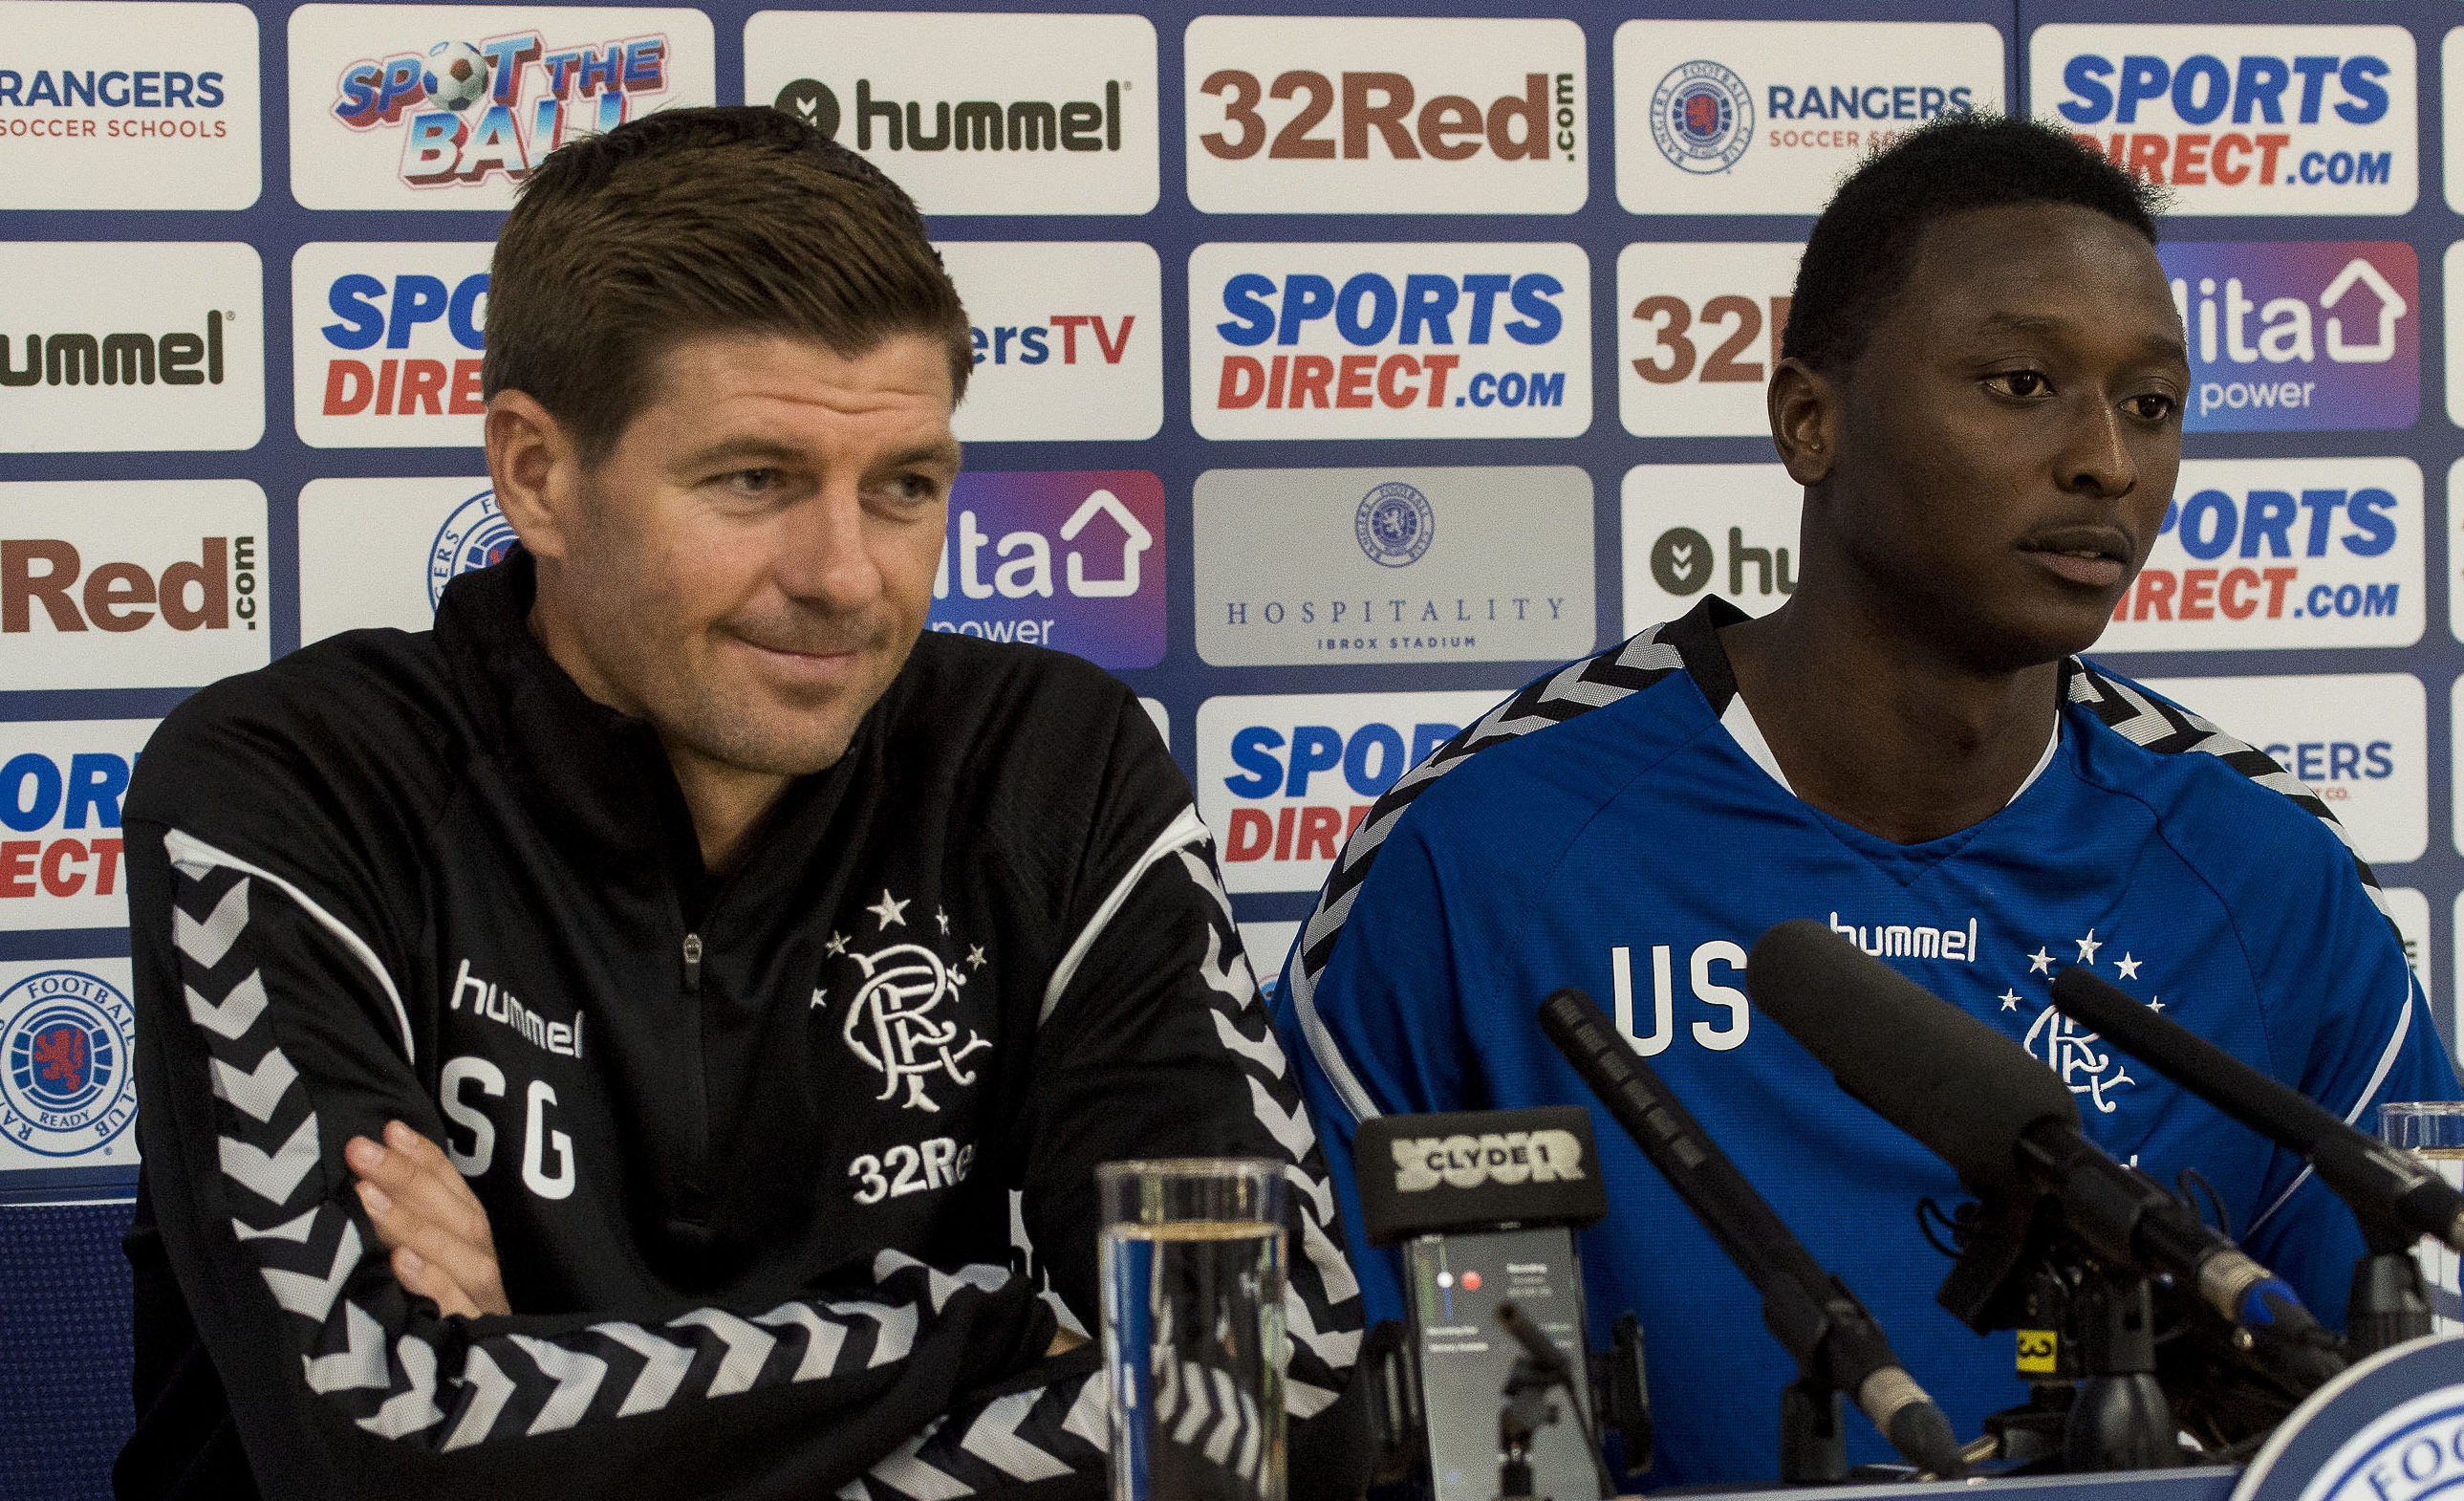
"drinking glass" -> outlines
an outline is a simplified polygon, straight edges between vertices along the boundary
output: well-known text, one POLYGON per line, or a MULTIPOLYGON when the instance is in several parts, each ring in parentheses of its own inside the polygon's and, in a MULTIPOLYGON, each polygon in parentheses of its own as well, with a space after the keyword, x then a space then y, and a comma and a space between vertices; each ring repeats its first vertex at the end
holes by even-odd
MULTIPOLYGON (((2438 1172, 2450 1185, 2464 1190, 2464 1101, 2388 1102, 2380 1106, 2379 1134, 2384 1142, 2410 1151, 2438 1172)), ((2424 1239, 2417 1251, 2433 1310, 2435 1333, 2445 1334, 2464 1330, 2464 1289, 2459 1289, 2459 1258, 2455 1251, 2435 1241, 2424 1239)))
POLYGON ((1106 1163, 1096 1169, 1101 1219, 1102 1334, 1111 1402, 1111 1490, 1114 1501, 1283 1501, 1285 1493, 1285 1178, 1275 1161, 1233 1159, 1186 1159, 1106 1163))

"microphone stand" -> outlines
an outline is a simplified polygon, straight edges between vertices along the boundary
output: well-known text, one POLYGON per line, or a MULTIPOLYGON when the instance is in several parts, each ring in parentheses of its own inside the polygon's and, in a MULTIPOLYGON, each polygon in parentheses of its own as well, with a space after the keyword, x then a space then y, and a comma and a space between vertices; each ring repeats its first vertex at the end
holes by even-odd
POLYGON ((1958 1221, 1959 1258, 1936 1297, 1945 1308, 1979 1334, 2024 1327, 2046 1314, 2039 1292, 2067 1289, 2060 1339, 2074 1344, 2080 1383, 2062 1422, 2061 1468, 2068 1473, 2172 1467, 2181 1463, 2172 1413, 2156 1377, 2153 1307, 2148 1278, 2097 1262, 2062 1226, 2062 1206, 2051 1194, 1990 1199, 1958 1221))
POLYGON ((2416 1237, 2401 1229, 2389 1235, 2363 1215, 2365 1251, 2355 1263, 2346 1309, 2346 1339, 2356 1359, 2432 1333, 2433 1319, 2426 1284, 2410 1247, 2416 1237))

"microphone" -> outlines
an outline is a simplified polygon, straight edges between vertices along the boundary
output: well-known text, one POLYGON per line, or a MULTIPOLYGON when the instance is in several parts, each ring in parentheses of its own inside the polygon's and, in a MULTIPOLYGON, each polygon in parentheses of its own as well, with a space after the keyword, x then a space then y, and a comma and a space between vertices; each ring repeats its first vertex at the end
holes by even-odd
POLYGON ((2322 1181, 2353 1208, 2374 1244, 2387 1240, 2402 1247, 2423 1234, 2464 1251, 2464 1196, 2408 1154, 2373 1138, 2296 1091, 2258 1071, 2084 969, 2063 969, 2051 987, 2055 1007, 2274 1142, 2309 1159, 2322 1181))
POLYGON ((1563 987, 1550 996, 1537 1014, 1543 1031, 1764 1297, 1764 1321, 1807 1376, 1850 1395, 1893 1446, 1921 1470, 1945 1479, 1966 1475, 1966 1464, 1948 1419, 1904 1369, 1874 1319, 1840 1280, 1826 1273, 1768 1203, 1650 1069, 1638 1058, 1595 1003, 1581 990, 1563 987))
POLYGON ((2060 1204, 2066 1225, 2097 1257, 2188 1288, 2237 1330, 2299 1349, 2328 1338, 2290 1288, 2145 1174, 2116 1160, 2080 1135, 2079 1112, 2067 1085, 2011 1040, 1809 918, 1772 926, 1752 947, 1748 969, 1749 997, 1833 1072, 1840 1088, 1947 1160, 1978 1199, 2008 1203, 2049 1194, 2060 1204))

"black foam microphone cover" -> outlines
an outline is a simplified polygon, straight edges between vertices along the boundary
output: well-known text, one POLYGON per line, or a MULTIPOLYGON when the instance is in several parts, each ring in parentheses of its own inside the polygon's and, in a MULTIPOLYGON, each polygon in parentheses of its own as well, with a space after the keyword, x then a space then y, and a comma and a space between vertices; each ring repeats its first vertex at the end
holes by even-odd
POLYGON ((2004 1034, 1940 999, 1815 919, 1797 919, 1775 925, 1751 949, 1746 978, 1750 1001, 1832 1071, 1840 1088, 1950 1163, 1970 1191, 1984 1197, 2001 1190, 2024 1190, 2016 1155, 2021 1135, 2047 1118, 2076 1130, 2079 1120, 2075 1099, 2060 1080, 2004 1034))

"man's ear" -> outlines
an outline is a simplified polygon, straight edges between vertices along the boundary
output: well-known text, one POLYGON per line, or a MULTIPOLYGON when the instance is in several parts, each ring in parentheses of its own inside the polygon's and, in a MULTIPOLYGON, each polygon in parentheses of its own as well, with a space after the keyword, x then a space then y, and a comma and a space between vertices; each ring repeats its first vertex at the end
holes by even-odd
POLYGON ((506 389, 490 400, 484 425, 487 458, 498 508, 531 554, 546 560, 561 560, 571 541, 580 496, 581 459, 579 449, 561 423, 539 403, 524 391, 506 389))
POLYGON ((1835 383, 1801 361, 1792 357, 1777 364, 1767 390, 1767 408, 1773 443, 1791 477, 1801 486, 1815 486, 1827 477, 1836 460, 1838 446, 1840 391, 1835 383))

